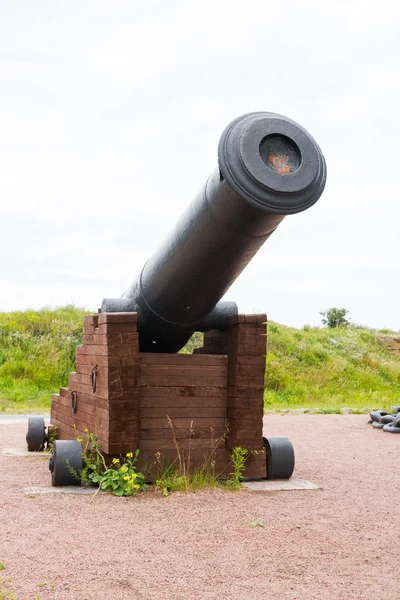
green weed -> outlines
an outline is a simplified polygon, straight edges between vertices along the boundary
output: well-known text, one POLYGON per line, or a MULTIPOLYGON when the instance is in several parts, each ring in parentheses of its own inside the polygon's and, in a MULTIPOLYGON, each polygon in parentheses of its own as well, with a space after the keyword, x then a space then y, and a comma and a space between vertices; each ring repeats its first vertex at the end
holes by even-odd
POLYGON ((226 481, 226 485, 233 489, 240 489, 241 481, 244 479, 243 474, 245 467, 246 460, 250 452, 246 449, 241 447, 234 447, 232 451, 230 456, 233 467, 233 471, 230 475, 230 478, 226 481))
POLYGON ((259 519, 256 519, 250 522, 250 527, 255 528, 259 527, 262 528, 264 527, 264 525, 263 521, 259 519))

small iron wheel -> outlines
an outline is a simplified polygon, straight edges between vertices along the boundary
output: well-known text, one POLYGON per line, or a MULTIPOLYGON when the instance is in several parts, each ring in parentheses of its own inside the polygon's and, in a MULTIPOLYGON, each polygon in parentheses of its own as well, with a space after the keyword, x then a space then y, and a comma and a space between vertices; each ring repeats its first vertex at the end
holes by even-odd
POLYGON ((74 472, 79 475, 83 467, 82 448, 81 444, 75 440, 55 440, 52 446, 52 455, 49 461, 49 469, 51 472, 52 486, 63 486, 80 485, 80 481, 76 476, 74 472))
POLYGON ((45 420, 41 417, 30 417, 28 421, 28 430, 26 436, 26 440, 28 448, 28 451, 40 451, 44 449, 47 438, 45 427, 45 420))
POLYGON ((292 475, 294 470, 295 462, 294 450, 292 444, 288 438, 283 436, 271 436, 263 438, 264 446, 266 450, 267 470, 267 479, 289 479, 292 475))

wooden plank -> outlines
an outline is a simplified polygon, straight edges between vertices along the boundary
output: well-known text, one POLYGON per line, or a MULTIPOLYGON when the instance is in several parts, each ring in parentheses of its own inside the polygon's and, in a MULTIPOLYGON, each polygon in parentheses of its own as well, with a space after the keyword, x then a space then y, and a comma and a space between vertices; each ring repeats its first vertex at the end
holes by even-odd
MULTIPOLYGON (((92 432, 101 437, 100 432, 97 428, 97 424, 89 419, 87 415, 82 415, 79 419, 76 414, 71 415, 64 411, 64 407, 59 407, 58 405, 57 409, 52 409, 51 413, 51 417, 63 422, 66 425, 78 433, 75 435, 82 434, 83 436, 85 428, 87 428, 92 432)), ((105 436, 107 432, 102 431, 105 436)))
MULTIPOLYGON (((196 427, 203 428, 224 428, 226 425, 226 419, 215 417, 213 418, 198 418, 194 419, 188 418, 176 418, 172 419, 173 427, 179 429, 185 428, 189 429, 191 426, 194 430, 196 427)), ((141 429, 165 429, 170 427, 166 418, 141 418, 141 429)))
POLYGON ((191 418, 195 420, 199 418, 211 418, 215 417, 224 418, 227 416, 227 410, 226 406, 220 407, 197 407, 194 409, 191 407, 177 407, 179 408, 168 406, 170 407, 155 408, 157 407, 147 408, 141 407, 141 419, 152 418, 166 418, 167 416, 172 419, 175 418, 191 418))
POLYGON ((192 366, 201 366, 205 365, 212 366, 220 366, 228 363, 228 359, 227 355, 220 355, 176 354, 154 353, 139 353, 139 359, 141 364, 146 365, 170 365, 185 366, 183 365, 192 366))
POLYGON ((212 376, 208 377, 196 376, 163 376, 141 375, 139 381, 139 387, 166 387, 170 386, 173 387, 179 386, 192 387, 199 387, 210 386, 223 388, 227 386, 227 378, 225 377, 212 376))
POLYGON ((98 326, 105 323, 136 323, 138 319, 138 316, 136 312, 105 312, 97 315, 96 314, 98 326))
POLYGON ((229 441, 232 439, 237 440, 235 441, 241 443, 237 444, 248 449, 249 449, 249 442, 257 442, 261 448, 263 444, 262 437, 263 439, 262 430, 262 426, 258 429, 250 430, 243 430, 239 429, 232 435, 228 434, 227 439, 229 441))
MULTIPOLYGON (((202 428, 196 427, 191 434, 191 439, 207 439, 213 441, 225 438, 227 431, 226 427, 216 429, 214 428, 202 428)), ((172 439, 172 432, 171 428, 167 428, 163 429, 140 429, 140 439, 144 440, 147 439, 155 440, 160 439, 172 439)), ((189 439, 189 429, 174 429, 174 433, 175 437, 178 441, 184 439, 189 439)))
MULTIPOLYGON (((97 411, 108 410, 106 407, 106 403, 101 399, 94 397, 84 397, 80 394, 78 397, 78 409, 88 414, 93 414, 97 411)), ((69 408, 72 415, 72 403, 71 398, 68 398, 60 396, 57 402, 60 405, 69 408)))
POLYGON ((89 355, 99 357, 105 356, 122 357, 137 357, 138 355, 137 349, 134 343, 128 344, 116 344, 110 345, 111 344, 82 345, 78 345, 76 348, 76 356, 89 355))
POLYGON ((263 382, 265 371, 265 363, 261 365, 245 365, 236 363, 232 363, 229 368, 229 376, 231 377, 235 375, 238 377, 244 376, 247 377, 260 377, 262 382, 263 382))
POLYGON ((253 398, 258 399, 263 397, 264 391, 264 384, 251 388, 244 386, 236 386, 228 385, 228 398, 234 397, 241 398, 253 398))
POLYGON ((82 322, 83 327, 92 326, 94 326, 93 327, 97 325, 97 315, 91 314, 93 315, 87 315, 83 317, 82 322))
POLYGON ((120 333, 125 334, 132 334, 137 333, 137 323, 104 323, 101 324, 91 332, 88 331, 88 333, 93 333, 97 335, 102 334, 116 335, 120 333))
POLYGON ((259 439, 254 440, 250 439, 246 439, 228 438, 226 441, 226 447, 230 450, 238 446, 245 448, 250 451, 259 452, 263 450, 262 439, 260 443, 259 439))
POLYGON ((193 387, 179 386, 157 386, 153 387, 140 387, 140 398, 157 397, 169 397, 171 396, 187 398, 194 397, 227 397, 227 391, 226 387, 206 386, 193 387))
MULTIPOLYGON (((189 440, 179 440, 179 447, 180 451, 188 451, 189 447, 192 449, 200 449, 205 452, 209 452, 215 449, 225 447, 225 440, 218 440, 212 443, 212 442, 206 439, 193 439, 189 440)), ((152 450, 156 451, 173 450, 177 447, 172 439, 156 440, 141 439, 139 443, 139 450, 152 450)))
POLYGON ((143 396, 140 393, 140 405, 141 409, 154 407, 157 408, 169 407, 176 408, 190 408, 195 409, 199 407, 222 407, 226 410, 228 404, 226 396, 203 396, 199 397, 195 396, 190 397, 174 396, 143 396))
POLYGON ((207 366, 209 365, 198 366, 154 365, 146 365, 140 364, 140 377, 158 377, 163 376, 176 377, 174 376, 183 377, 227 377, 228 371, 228 366, 207 366))
POLYGON ((132 396, 132 392, 136 391, 134 387, 130 390, 121 391, 96 387, 96 392, 92 392, 91 385, 87 385, 76 382, 74 379, 70 379, 69 384, 69 388, 71 392, 74 391, 84 394, 88 396, 92 395, 105 400, 129 400, 132 396))
MULTIPOLYGON (((122 357, 118 356, 104 356, 89 354, 82 354, 77 351, 76 363, 77 365, 77 371, 79 371, 78 365, 104 366, 106 367, 121 368, 137 365, 138 361, 137 355, 133 356, 126 356, 122 357)), ((77 349, 82 347, 84 346, 77 346, 77 349)), ((89 346, 85 348, 93 348, 89 346)))
MULTIPOLYGON (((238 408, 229 408, 228 406, 228 418, 231 419, 248 419, 257 418, 257 416, 252 416, 255 415, 255 411, 251 411, 246 409, 238 408)), ((262 411, 261 414, 262 416, 262 411)))
POLYGON ((263 396, 261 394, 256 398, 244 398, 232 397, 228 398, 228 402, 227 405, 229 409, 234 408, 242 409, 246 409, 250 413, 263 414, 264 404, 263 400, 263 396))
POLYGON ((92 386, 90 376, 88 376, 87 383, 82 383, 78 380, 84 377, 84 375, 78 374, 79 375, 69 379, 69 389, 75 391, 83 393, 87 395, 95 395, 100 398, 108 399, 121 398, 130 394, 131 392, 136 390, 136 386, 131 383, 135 381, 135 378, 127 379, 117 379, 111 383, 111 385, 104 387, 100 385, 100 382, 96 382, 96 389, 94 393, 92 390, 92 386))
POLYGON ((127 333, 123 332, 115 333, 109 332, 111 333, 96 334, 98 333, 90 334, 83 334, 83 345, 107 345, 112 347, 117 346, 123 344, 132 344, 137 347, 138 341, 138 333, 127 333))
POLYGON ((258 389, 263 386, 263 376, 247 376, 243 375, 229 374, 229 386, 244 387, 251 389, 258 389))
MULTIPOLYGON (((103 366, 97 365, 97 378, 98 381, 107 382, 116 378, 135 377, 138 370, 137 365, 128 366, 124 367, 113 367, 103 366)), ((92 367, 96 365, 81 364, 79 360, 76 370, 77 374, 85 375, 89 375, 91 380, 92 367)), ((103 388, 105 385, 103 382, 103 388)))

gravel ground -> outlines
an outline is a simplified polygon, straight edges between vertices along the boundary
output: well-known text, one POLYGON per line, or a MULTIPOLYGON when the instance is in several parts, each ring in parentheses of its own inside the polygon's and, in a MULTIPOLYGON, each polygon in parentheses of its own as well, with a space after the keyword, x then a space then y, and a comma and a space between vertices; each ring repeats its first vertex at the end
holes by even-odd
MULTIPOLYGON (((400 488, 399 463, 400 436, 372 429, 365 415, 267 415, 264 430, 270 435, 288 435, 295 447, 297 467, 294 475, 321 485, 323 489, 273 492, 237 492, 208 491, 187 495, 175 494, 168 499, 148 491, 135 498, 118 498, 105 495, 90 496, 47 494, 29 497, 24 494, 25 486, 50 486, 48 466, 46 458, 0 456, 0 561, 6 568, 0 571, 0 588, 11 589, 18 598, 49 600, 117 600, 121 599, 190 600, 353 599, 400 600, 399 558, 400 554, 399 507, 400 488), (265 526, 252 528, 250 522, 260 519, 265 526)), ((26 424, 0 425, 0 448, 24 445, 26 424)))

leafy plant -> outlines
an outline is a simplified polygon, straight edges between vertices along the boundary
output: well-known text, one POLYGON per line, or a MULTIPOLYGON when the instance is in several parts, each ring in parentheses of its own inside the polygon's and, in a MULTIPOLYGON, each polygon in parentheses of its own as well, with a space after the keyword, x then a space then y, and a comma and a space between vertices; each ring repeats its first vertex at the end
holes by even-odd
POLYGON ((134 453, 130 452, 124 457, 114 458, 110 467, 108 467, 98 443, 98 437, 86 428, 84 436, 76 438, 82 445, 83 468, 79 473, 69 465, 68 466, 73 475, 84 484, 98 484, 100 489, 118 496, 133 496, 139 491, 147 488, 144 482, 144 474, 136 472, 135 464, 138 460, 139 450, 134 453))
POLYGON ((135 463, 138 459, 139 449, 134 454, 131 452, 127 454, 125 458, 114 458, 112 462, 112 467, 108 469, 101 475, 95 475, 91 481, 99 483, 100 488, 117 496, 131 496, 136 495, 138 491, 148 488, 144 482, 144 474, 136 472, 135 463))

